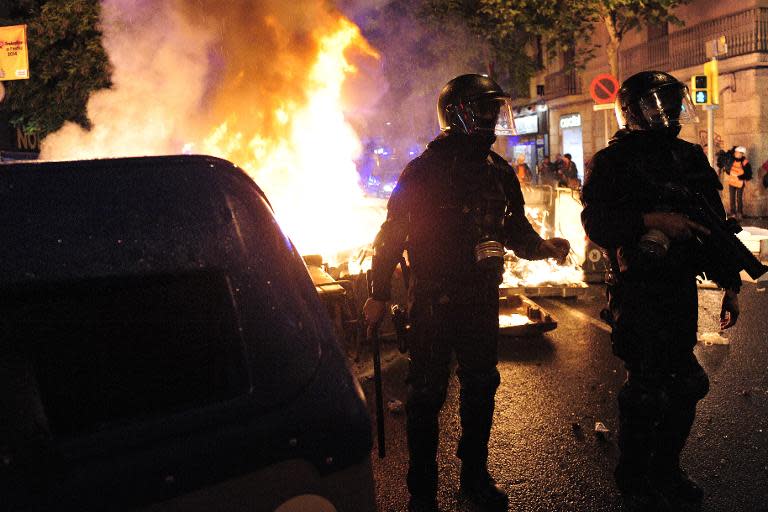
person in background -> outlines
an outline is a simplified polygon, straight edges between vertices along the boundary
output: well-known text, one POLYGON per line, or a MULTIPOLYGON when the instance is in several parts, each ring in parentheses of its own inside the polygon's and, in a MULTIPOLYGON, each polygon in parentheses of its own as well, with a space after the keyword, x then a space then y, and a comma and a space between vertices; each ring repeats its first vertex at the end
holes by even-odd
POLYGON ((555 155, 555 160, 553 163, 553 170, 556 174, 560 173, 562 169, 564 164, 562 155, 558 153, 558 154, 555 155))
POLYGON ((538 183, 542 185, 547 185, 554 186, 557 181, 557 176, 555 170, 555 165, 551 161, 550 156, 546 155, 548 156, 544 156, 538 167, 537 173, 538 175, 538 183))
POLYGON ((716 152, 715 157, 715 166, 718 176, 722 176, 726 168, 730 168, 732 164, 734 156, 734 151, 736 147, 736 146, 727 151, 721 149, 716 152))
POLYGON ((566 187, 577 190, 581 188, 581 183, 578 177, 578 171, 576 165, 572 160, 571 154, 567 153, 563 155, 562 162, 562 166, 559 173, 559 186, 566 187))
POLYGON ((766 160, 761 166, 761 168, 764 172, 762 180, 762 184, 765 189, 768 189, 768 160, 766 160))
POLYGON ((530 168, 526 162, 525 154, 519 154, 517 157, 515 171, 518 179, 521 185, 526 186, 532 185, 533 177, 530 168))
POLYGON ((733 158, 728 167, 724 168, 725 176, 725 180, 729 188, 729 206, 730 216, 734 217, 738 220, 742 219, 743 215, 743 194, 746 182, 752 179, 752 170, 751 165, 746 157, 746 148, 742 146, 733 147, 733 158))

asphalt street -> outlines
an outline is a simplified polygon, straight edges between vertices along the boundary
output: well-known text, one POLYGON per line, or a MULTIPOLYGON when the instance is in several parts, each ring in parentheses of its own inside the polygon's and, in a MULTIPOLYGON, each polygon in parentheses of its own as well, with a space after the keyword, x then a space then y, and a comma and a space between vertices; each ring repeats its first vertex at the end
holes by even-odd
MULTIPOLYGON (((617 393, 625 377, 622 363, 611 354, 609 330, 597 316, 604 303, 603 286, 597 285, 575 300, 539 299, 538 303, 555 316, 559 328, 542 336, 530 338, 502 338, 499 351, 502 381, 496 397, 496 410, 490 448, 490 468, 497 481, 510 494, 510 511, 620 511, 622 507, 611 476, 616 461, 617 393), (610 432, 603 434, 595 433, 596 422, 601 422, 610 432)), ((702 512, 768 511, 768 339, 768 295, 747 282, 741 295, 742 315, 737 325, 723 334, 729 344, 698 344, 694 351, 711 378, 711 392, 699 405, 697 417, 683 460, 685 468, 707 489, 702 512)), ((386 412, 387 456, 379 460, 374 446, 373 456, 378 503, 382 512, 398 512, 407 510, 405 479, 407 464, 403 412, 386 412)), ((460 431, 457 400, 458 386, 454 375, 441 416, 440 475, 439 501, 442 511, 475 511, 458 494, 459 461, 454 454, 460 431)), ((390 346, 385 350, 384 401, 405 401, 407 361, 390 346)), ((716 340, 721 291, 701 289, 700 294, 699 333, 716 340)), ((373 413, 372 380, 361 377, 373 413)))

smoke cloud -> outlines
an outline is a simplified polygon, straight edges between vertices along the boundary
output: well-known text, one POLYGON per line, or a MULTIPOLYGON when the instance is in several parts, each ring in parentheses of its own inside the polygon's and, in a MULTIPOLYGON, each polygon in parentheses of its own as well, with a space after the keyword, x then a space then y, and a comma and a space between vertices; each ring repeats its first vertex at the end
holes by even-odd
MULTIPOLYGON (((254 2, 246 0, 102 0, 104 44, 114 68, 113 87, 93 94, 88 104, 88 115, 94 128, 87 131, 71 122, 43 141, 41 157, 47 159, 65 159, 179 153, 186 143, 200 141, 217 124, 228 120, 229 129, 270 139, 285 133, 290 129, 280 113, 291 107, 306 103, 306 84, 317 50, 317 35, 339 18, 339 12, 321 0, 312 0, 293 3, 276 0, 254 2)), ((352 111, 358 108, 356 101, 371 96, 364 90, 374 91, 376 69, 359 55, 365 73, 358 73, 346 106, 352 111)))
POLYGON ((382 95, 377 108, 365 117, 363 132, 391 147, 399 154, 401 160, 408 160, 415 149, 419 150, 439 132, 436 116, 436 103, 439 92, 448 81, 459 75, 469 73, 487 73, 488 47, 457 20, 446 20, 440 25, 427 23, 419 13, 423 0, 340 0, 339 8, 359 25, 365 36, 382 55, 381 68, 385 85, 379 87, 382 95))
POLYGON ((93 128, 88 131, 71 122, 43 141, 41 155, 45 159, 62 159, 177 153, 193 131, 191 119, 199 113, 206 86, 208 67, 207 50, 214 40, 212 31, 200 31, 165 2, 154 2, 143 0, 105 0, 103 4, 103 42, 114 67, 113 88, 96 92, 90 98, 87 109, 93 128))

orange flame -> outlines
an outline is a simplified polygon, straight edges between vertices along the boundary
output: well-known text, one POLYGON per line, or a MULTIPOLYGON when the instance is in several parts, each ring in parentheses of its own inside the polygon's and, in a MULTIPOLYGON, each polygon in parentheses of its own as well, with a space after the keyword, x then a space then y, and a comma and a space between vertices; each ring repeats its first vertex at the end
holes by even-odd
POLYGON ((553 259, 532 261, 513 258, 506 261, 502 287, 512 288, 578 284, 583 282, 584 276, 580 263, 584 261, 586 247, 584 231, 580 221, 581 205, 571 194, 560 194, 557 198, 555 209, 554 229, 549 227, 549 211, 544 208, 525 206, 527 219, 542 238, 559 237, 566 238, 571 244, 571 252, 564 265, 557 265, 553 259))
POLYGON ((358 70, 345 57, 350 48, 372 57, 379 57, 361 35, 358 27, 342 16, 333 31, 317 34, 318 53, 305 85, 307 101, 304 105, 286 99, 272 114, 282 128, 277 136, 267 138, 260 134, 251 135, 232 129, 231 124, 237 120, 235 114, 215 128, 203 143, 204 152, 232 160, 247 172, 265 191, 274 206, 279 223, 303 254, 319 253, 332 264, 337 253, 351 250, 371 242, 384 216, 383 202, 364 198, 354 161, 361 151, 359 139, 342 112, 342 90, 345 80, 358 70))

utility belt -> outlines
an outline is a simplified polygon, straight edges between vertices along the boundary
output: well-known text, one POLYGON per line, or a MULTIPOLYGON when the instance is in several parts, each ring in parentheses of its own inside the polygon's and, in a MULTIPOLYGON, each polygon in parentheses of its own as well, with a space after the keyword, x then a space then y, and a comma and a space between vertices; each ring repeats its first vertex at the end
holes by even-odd
POLYGON ((492 276, 479 273, 468 278, 414 279, 413 291, 409 294, 415 302, 435 304, 472 304, 488 302, 498 302, 498 284, 492 276))
POLYGON ((682 253, 676 250, 674 255, 659 258, 651 257, 639 250, 631 254, 624 254, 621 248, 608 253, 609 266, 605 281, 607 285, 629 282, 651 283, 661 285, 688 282, 703 270, 701 263, 696 254, 691 254, 689 260, 685 260, 682 253))

